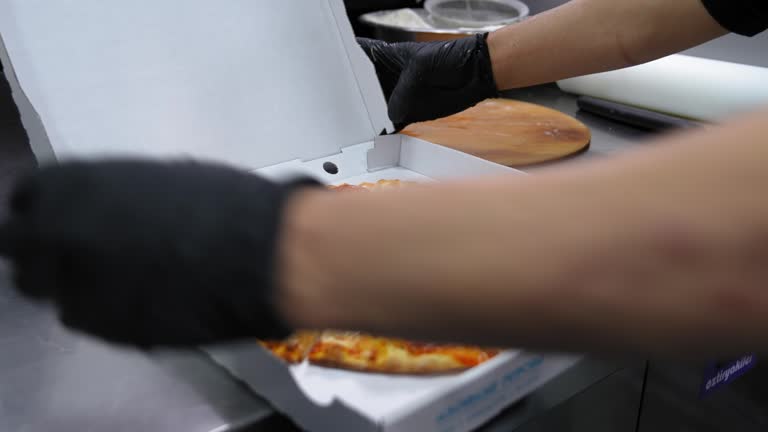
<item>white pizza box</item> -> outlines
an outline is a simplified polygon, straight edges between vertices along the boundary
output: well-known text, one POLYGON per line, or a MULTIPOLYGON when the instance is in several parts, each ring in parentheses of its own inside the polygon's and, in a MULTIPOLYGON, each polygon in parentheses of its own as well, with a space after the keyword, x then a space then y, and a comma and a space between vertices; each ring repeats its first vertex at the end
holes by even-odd
MULTIPOLYGON (((41 163, 107 156, 138 156, 148 158, 191 158, 215 160, 277 178, 303 172, 328 183, 354 183, 384 178, 427 181, 486 175, 514 175, 520 172, 408 136, 382 134, 392 130, 374 69, 356 43, 341 0, 285 1, 280 2, 183 0, 108 2, 96 0, 0 0, 0 55, 34 153, 41 163)), ((255 343, 207 350, 213 359, 308 430, 403 431, 444 430, 462 432, 477 426, 573 364, 577 357, 509 351, 465 373, 434 377, 397 377, 328 369, 310 365, 286 366, 255 343)))
POLYGON ((470 431, 482 425, 513 403, 521 399, 574 364, 578 358, 568 355, 545 355, 521 351, 505 351, 489 361, 463 373, 433 376, 397 376, 349 371, 316 366, 305 363, 288 367, 281 361, 264 350, 249 344, 209 350, 210 355, 234 375, 259 393, 265 394, 276 409, 291 416, 300 427, 313 431, 457 431, 470 431))

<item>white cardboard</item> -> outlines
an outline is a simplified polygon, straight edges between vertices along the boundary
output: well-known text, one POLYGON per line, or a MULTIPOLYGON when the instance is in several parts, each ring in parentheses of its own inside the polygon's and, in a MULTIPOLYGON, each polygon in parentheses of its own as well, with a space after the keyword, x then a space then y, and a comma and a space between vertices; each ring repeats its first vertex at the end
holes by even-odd
MULTIPOLYGON (((37 158, 42 162, 109 155, 138 155, 144 157, 190 156, 227 162, 276 178, 304 173, 328 183, 355 183, 395 178, 412 182, 520 173, 476 157, 410 137, 378 134, 391 128, 375 72, 356 43, 341 0, 285 1, 279 2, 178 0, 107 3, 94 0, 0 0, 0 54, 37 158), (330 175, 322 166, 333 162, 340 172, 330 175)), ((207 352, 222 366, 308 430, 394 431, 466 431, 474 428, 571 365, 577 358, 510 351, 465 373, 435 377, 396 377, 328 369, 305 364, 289 368, 255 343, 212 349, 207 352)))
POLYGON ((397 134, 377 137, 374 141, 344 148, 340 153, 308 161, 295 160, 255 170, 260 174, 277 179, 294 177, 298 175, 308 175, 329 184, 356 183, 396 178, 405 181, 428 181, 432 179, 444 180, 496 175, 522 174, 522 172, 458 151, 405 135, 397 134), (332 162, 339 170, 337 174, 328 174, 323 167, 326 162, 332 162))
POLYGON ((256 344, 248 344, 208 350, 214 360, 257 392, 266 396, 276 409, 290 416, 299 425, 308 431, 345 430, 364 432, 457 431, 469 431, 481 425, 513 403, 518 401, 574 364, 579 358, 567 355, 542 355, 528 352, 508 351, 485 363, 464 373, 429 377, 395 376, 330 369, 304 363, 289 367, 256 344))
POLYGON ((269 2, 246 0, 215 1, 189 0, 106 2, 98 0, 0 0, 0 26, 6 70, 15 70, 14 96, 20 106, 33 106, 47 132, 42 135, 30 114, 24 119, 37 157, 42 161, 110 155, 173 156, 183 155, 217 160, 249 168, 261 168, 298 157, 305 160, 338 153, 340 148, 368 141, 392 126, 387 119, 385 103, 372 67, 355 40, 341 0, 326 0, 269 2))

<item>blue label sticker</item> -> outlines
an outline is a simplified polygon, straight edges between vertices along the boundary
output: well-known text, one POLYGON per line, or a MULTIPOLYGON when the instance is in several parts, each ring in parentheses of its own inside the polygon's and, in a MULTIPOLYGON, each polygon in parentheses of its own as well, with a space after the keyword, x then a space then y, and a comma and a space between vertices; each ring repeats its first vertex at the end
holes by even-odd
POLYGON ((756 359, 754 354, 750 354, 733 361, 726 363, 713 363, 705 372, 701 390, 701 396, 704 397, 712 392, 729 384, 739 377, 743 375, 755 366, 756 359))

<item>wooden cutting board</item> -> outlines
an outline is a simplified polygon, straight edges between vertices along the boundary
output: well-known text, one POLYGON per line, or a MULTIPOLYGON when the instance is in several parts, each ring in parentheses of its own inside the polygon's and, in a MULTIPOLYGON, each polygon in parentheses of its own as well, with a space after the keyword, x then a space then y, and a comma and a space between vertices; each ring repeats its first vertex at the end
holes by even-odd
POLYGON ((529 103, 504 99, 489 99, 475 106, 455 115, 432 121, 412 124, 405 128, 401 133, 455 149, 488 160, 511 167, 519 167, 559 159, 582 151, 588 147, 591 139, 591 133, 587 126, 570 116, 549 108, 529 103))

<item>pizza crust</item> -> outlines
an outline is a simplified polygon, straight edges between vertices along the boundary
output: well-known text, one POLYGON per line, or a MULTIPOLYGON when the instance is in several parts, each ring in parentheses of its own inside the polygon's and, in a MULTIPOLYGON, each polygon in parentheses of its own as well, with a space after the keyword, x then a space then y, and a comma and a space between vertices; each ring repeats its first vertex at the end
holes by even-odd
POLYGON ((303 362, 310 351, 315 345, 320 338, 322 332, 314 330, 301 330, 296 332, 286 339, 281 341, 259 341, 259 343, 270 351, 276 356, 282 360, 290 364, 297 364, 303 362))
POLYGON ((361 183, 357 185, 353 185, 346 183, 334 186, 329 186, 329 189, 336 191, 373 191, 391 189, 397 189, 408 183, 397 180, 380 180, 374 183, 370 182, 361 183))
POLYGON ((261 344, 282 360, 289 364, 297 364, 307 360, 314 365, 372 373, 422 375, 443 374, 461 372, 483 363, 498 354, 499 350, 467 346, 431 344, 407 341, 402 339, 380 337, 358 332, 324 331, 306 331, 299 331, 284 341, 260 341, 261 344))

